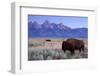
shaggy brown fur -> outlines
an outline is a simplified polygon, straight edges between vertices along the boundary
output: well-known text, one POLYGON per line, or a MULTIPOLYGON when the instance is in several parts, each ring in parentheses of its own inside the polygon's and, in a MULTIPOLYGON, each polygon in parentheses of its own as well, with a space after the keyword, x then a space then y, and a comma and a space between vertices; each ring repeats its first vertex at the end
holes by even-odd
POLYGON ((65 53, 66 50, 69 50, 73 56, 75 50, 79 50, 81 53, 81 49, 84 53, 84 44, 83 40, 74 39, 70 38, 71 39, 67 39, 67 40, 62 42, 62 49, 65 53))

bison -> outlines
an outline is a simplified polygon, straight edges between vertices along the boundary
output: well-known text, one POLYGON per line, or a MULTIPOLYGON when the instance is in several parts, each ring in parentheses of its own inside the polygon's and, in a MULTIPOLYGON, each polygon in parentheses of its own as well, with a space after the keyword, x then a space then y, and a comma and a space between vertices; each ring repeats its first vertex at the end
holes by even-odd
POLYGON ((50 42, 52 40, 48 39, 46 41, 50 42))
POLYGON ((65 53, 66 50, 68 50, 72 53, 70 54, 73 55, 75 50, 79 50, 81 53, 81 49, 84 53, 84 42, 85 41, 81 40, 70 38, 71 39, 67 39, 67 40, 62 42, 62 49, 65 53))

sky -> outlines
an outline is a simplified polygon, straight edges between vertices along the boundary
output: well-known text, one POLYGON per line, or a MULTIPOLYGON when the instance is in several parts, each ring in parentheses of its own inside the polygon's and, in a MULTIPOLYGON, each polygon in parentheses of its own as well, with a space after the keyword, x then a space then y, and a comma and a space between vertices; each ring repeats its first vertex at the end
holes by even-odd
POLYGON ((87 28, 88 26, 88 17, 84 17, 74 16, 53 16, 47 15, 49 16, 45 15, 28 15, 28 21, 30 21, 34 22, 35 21, 39 23, 40 24, 41 24, 45 21, 47 20, 51 23, 57 23, 55 24, 63 23, 63 24, 72 28, 87 28))

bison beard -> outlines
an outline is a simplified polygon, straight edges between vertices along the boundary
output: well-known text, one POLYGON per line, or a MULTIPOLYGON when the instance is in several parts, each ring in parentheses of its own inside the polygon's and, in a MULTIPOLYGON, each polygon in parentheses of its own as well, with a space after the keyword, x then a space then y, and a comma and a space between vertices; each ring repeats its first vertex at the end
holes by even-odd
POLYGON ((81 53, 81 49, 84 53, 84 44, 83 40, 73 39, 67 39, 67 40, 62 42, 62 49, 65 53, 66 50, 69 50, 73 56, 75 50, 79 50, 81 53))

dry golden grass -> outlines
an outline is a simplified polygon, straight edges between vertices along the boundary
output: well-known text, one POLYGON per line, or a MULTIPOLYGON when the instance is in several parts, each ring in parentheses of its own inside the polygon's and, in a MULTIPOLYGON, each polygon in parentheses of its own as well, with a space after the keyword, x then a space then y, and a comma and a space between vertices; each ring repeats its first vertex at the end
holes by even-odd
MULTIPOLYGON (((34 39, 29 39, 29 44, 33 44, 32 48, 35 49, 62 49, 62 41, 66 40, 68 39, 59 39, 61 38, 55 39, 49 39, 52 41, 45 41, 48 39, 39 38, 41 39, 37 38, 39 39, 32 38, 34 39), (33 45, 38 44, 35 46, 33 45)), ((79 40, 83 40, 85 44, 86 47, 88 44, 88 40, 86 39, 81 39, 79 40)))

